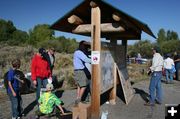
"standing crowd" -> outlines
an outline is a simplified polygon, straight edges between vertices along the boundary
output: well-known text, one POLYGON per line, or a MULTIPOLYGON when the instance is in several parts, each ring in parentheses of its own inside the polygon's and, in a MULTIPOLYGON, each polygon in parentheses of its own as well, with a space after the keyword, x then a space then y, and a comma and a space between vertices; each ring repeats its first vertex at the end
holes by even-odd
MULTIPOLYGON (((51 91, 54 89, 52 76, 55 60, 55 54, 54 56, 55 51, 53 48, 49 48, 47 51, 43 48, 39 48, 38 53, 34 54, 31 63, 31 77, 33 84, 36 88, 36 100, 38 111, 44 114, 49 114, 53 112, 55 107, 60 110, 63 115, 65 113, 63 107, 62 108, 63 102, 51 91)), ((159 47, 152 48, 153 55, 151 68, 149 68, 151 72, 151 77, 149 87, 149 102, 145 103, 146 106, 153 106, 156 104, 162 104, 163 98, 163 94, 162 90, 161 81, 164 71, 166 78, 166 83, 172 83, 174 79, 179 80, 180 64, 180 55, 176 53, 173 60, 170 54, 166 54, 165 59, 161 56, 159 47)), ((83 97, 87 91, 90 95, 91 80, 90 82, 91 76, 90 70, 91 62, 90 53, 89 48, 90 50, 90 44, 85 41, 81 41, 78 48, 75 51, 73 56, 74 74, 74 79, 76 83, 77 87, 77 93, 75 101, 75 106, 80 102, 84 101, 83 97)), ((22 100, 21 95, 19 89, 19 84, 23 84, 25 82, 19 78, 16 72, 20 67, 21 63, 19 59, 12 60, 12 68, 9 69, 7 77, 8 83, 7 93, 11 102, 12 115, 12 119, 20 119, 23 115, 22 100)), ((36 118, 39 118, 38 114, 36 118)))
MULTIPOLYGON (((56 108, 59 109, 62 114, 65 114, 64 110, 62 106, 64 102, 59 99, 52 91, 54 89, 53 82, 53 77, 52 79, 54 65, 55 61, 55 51, 52 47, 47 50, 43 48, 39 48, 38 52, 32 57, 31 64, 31 79, 33 84, 36 89, 36 97, 37 111, 36 118, 40 118, 38 117, 43 114, 48 115, 52 113, 56 108)), ((77 96, 75 100, 75 105, 84 100, 83 97, 90 84, 90 73, 86 66, 86 63, 91 64, 91 60, 89 56, 89 51, 90 45, 89 43, 85 41, 80 41, 78 49, 74 52, 73 61, 74 67, 75 81, 77 85, 77 96)), ((22 101, 19 84, 24 83, 23 79, 19 78, 17 72, 16 74, 16 70, 19 70, 21 63, 19 59, 16 59, 12 61, 12 68, 10 68, 7 74, 7 82, 8 80, 7 89, 7 93, 9 96, 10 102, 11 100, 12 119, 20 119, 24 114, 23 115, 22 101)))
POLYGON ((167 84, 172 83, 173 83, 173 79, 179 80, 180 64, 180 54, 175 53, 174 58, 174 59, 171 58, 171 54, 167 54, 165 55, 165 59, 161 56, 160 51, 161 50, 157 47, 156 47, 152 49, 153 55, 152 64, 150 68, 149 68, 151 72, 151 77, 149 87, 149 101, 143 105, 148 106, 154 106, 156 104, 162 104, 163 98, 163 94, 161 82, 163 74, 165 75, 166 81, 167 84))

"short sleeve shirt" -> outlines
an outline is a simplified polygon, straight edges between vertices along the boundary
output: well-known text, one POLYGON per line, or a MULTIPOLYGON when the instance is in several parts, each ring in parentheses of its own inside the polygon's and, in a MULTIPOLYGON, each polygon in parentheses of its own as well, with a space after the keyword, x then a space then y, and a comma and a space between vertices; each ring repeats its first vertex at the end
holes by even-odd
MULTIPOLYGON (((13 89, 14 89, 15 92, 18 92, 19 90, 19 81, 14 78, 15 74, 13 69, 10 69, 8 72, 8 81, 10 81, 13 89)), ((12 93, 10 88, 9 87, 8 85, 8 93, 12 93)))
POLYGON ((40 111, 44 114, 48 114, 52 112, 54 108, 55 104, 57 106, 63 103, 62 102, 55 94, 54 94, 50 92, 44 92, 40 97, 38 101, 40 105, 39 108, 40 106, 40 111))

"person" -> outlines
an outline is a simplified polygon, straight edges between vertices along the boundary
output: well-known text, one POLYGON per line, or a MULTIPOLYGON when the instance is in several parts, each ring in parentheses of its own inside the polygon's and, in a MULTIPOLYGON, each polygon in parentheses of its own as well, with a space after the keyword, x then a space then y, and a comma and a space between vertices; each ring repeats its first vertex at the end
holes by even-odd
POLYGON ((143 105, 148 106, 153 106, 156 104, 154 103, 161 104, 162 102, 162 89, 161 84, 162 72, 163 64, 164 60, 163 62, 163 57, 161 56, 159 52, 160 52, 160 49, 157 47, 156 47, 152 49, 153 51, 153 53, 152 66, 150 67, 151 73, 152 71, 151 78, 149 86, 149 92, 150 96, 149 98, 149 102, 148 102, 143 105), (155 94, 155 90, 156 92, 156 97, 155 94))
POLYGON ((176 51, 174 54, 174 60, 176 72, 175 75, 176 73, 175 78, 176 76, 176 80, 180 80, 179 77, 180 73, 179 75, 180 70, 179 72, 180 68, 180 53, 179 55, 176 51))
POLYGON ((46 90, 47 91, 43 92, 38 101, 39 105, 40 112, 44 114, 49 114, 53 112, 55 106, 57 106, 60 110, 62 113, 63 115, 64 113, 64 111, 62 107, 63 102, 54 94, 52 92, 53 88, 54 88, 52 84, 47 84, 46 86, 46 90))
POLYGON ((19 119, 22 115, 22 100, 20 92, 19 83, 24 83, 23 80, 19 80, 18 75, 15 74, 15 70, 19 69, 20 67, 20 65, 21 63, 19 59, 16 59, 12 61, 12 68, 9 69, 8 73, 7 77, 8 75, 8 87, 7 91, 9 98, 11 102, 12 118, 13 119, 19 119))
POLYGON ((137 55, 137 62, 138 64, 142 64, 142 60, 141 55, 139 52, 137 55))
POLYGON ((77 96, 75 102, 75 104, 78 104, 81 100, 84 93, 86 89, 89 84, 88 78, 87 77, 84 71, 85 67, 84 63, 91 63, 91 59, 87 57, 88 56, 84 53, 86 50, 86 46, 85 48, 86 41, 81 41, 79 44, 79 48, 74 52, 73 59, 74 71, 75 77, 75 81, 77 85, 78 89, 77 87, 77 96))
POLYGON ((174 63, 173 59, 170 58, 171 55, 169 54, 167 54, 166 59, 164 61, 164 66, 166 77, 166 83, 172 83, 173 79, 173 76, 174 72, 172 70, 173 65, 174 67, 174 63))
POLYGON ((127 60, 127 64, 131 64, 130 55, 127 55, 126 60, 127 60))
POLYGON ((53 48, 49 48, 47 52, 48 52, 49 60, 49 61, 51 72, 52 73, 54 67, 55 59, 55 49, 53 48))
POLYGON ((31 78, 33 82, 33 84, 37 87, 36 92, 36 99, 37 103, 40 96, 40 92, 42 87, 45 88, 48 82, 48 80, 46 79, 52 80, 50 67, 46 58, 47 57, 47 53, 45 49, 43 48, 39 48, 39 52, 33 56, 35 57, 32 58, 31 67, 31 78))

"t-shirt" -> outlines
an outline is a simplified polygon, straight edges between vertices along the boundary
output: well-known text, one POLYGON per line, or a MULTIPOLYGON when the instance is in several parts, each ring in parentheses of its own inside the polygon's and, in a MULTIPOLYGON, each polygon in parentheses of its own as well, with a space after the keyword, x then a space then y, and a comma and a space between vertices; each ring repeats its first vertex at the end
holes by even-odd
MULTIPOLYGON (((16 78, 15 80, 15 71, 12 69, 11 68, 8 72, 8 80, 9 82, 10 80, 12 87, 16 93, 19 91, 19 82, 16 78)), ((11 93, 12 93, 10 88, 9 87, 8 85, 8 92, 7 90, 8 94, 11 93)))
POLYGON ((44 92, 40 97, 38 101, 40 105, 39 107, 41 112, 41 113, 46 114, 48 114, 52 112, 54 108, 55 104, 57 106, 63 103, 62 102, 55 94, 54 94, 50 92, 44 92))
POLYGON ((91 59, 86 56, 81 50, 77 50, 74 52, 73 61, 74 68, 75 70, 80 69, 84 69, 85 65, 84 67, 83 61, 85 63, 91 63, 91 59))
POLYGON ((150 67, 151 71, 162 71, 163 63, 164 62, 163 58, 159 53, 155 53, 153 56, 152 62, 152 66, 150 67))
POLYGON ((174 61, 170 58, 169 57, 165 59, 164 62, 164 68, 167 69, 172 69, 172 65, 174 65, 174 61))

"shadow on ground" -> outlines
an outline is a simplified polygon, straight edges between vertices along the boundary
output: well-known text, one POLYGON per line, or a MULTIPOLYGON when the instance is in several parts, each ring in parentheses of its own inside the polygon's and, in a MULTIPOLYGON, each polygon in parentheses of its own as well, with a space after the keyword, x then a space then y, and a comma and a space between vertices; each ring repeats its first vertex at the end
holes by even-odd
POLYGON ((29 112, 33 110, 37 103, 35 99, 32 103, 31 103, 24 109, 23 114, 26 116, 29 112))
POLYGON ((147 102, 149 101, 148 96, 149 98, 149 94, 144 91, 144 90, 136 88, 134 88, 136 94, 139 94, 144 101, 147 102))

